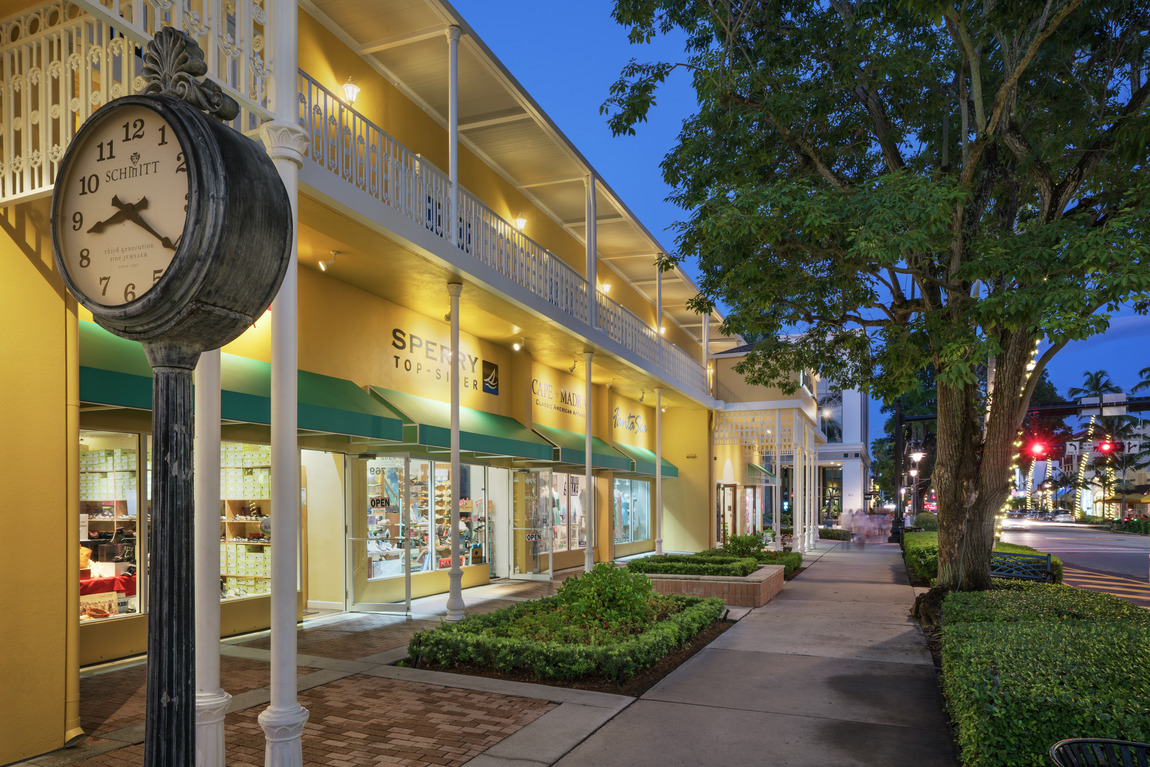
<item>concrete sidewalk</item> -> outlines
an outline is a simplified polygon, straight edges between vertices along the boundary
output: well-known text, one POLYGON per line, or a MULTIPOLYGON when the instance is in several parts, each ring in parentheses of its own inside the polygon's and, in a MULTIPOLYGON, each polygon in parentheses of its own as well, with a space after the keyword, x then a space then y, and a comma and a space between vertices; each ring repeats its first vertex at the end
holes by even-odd
MULTIPOLYGON (((838 544, 824 541, 804 558, 805 569, 763 608, 731 610, 738 623, 639 698, 396 667, 413 632, 437 624, 445 610, 444 596, 418 600, 413 621, 393 616, 350 614, 306 621, 299 633, 299 701, 311 714, 302 739, 305 765, 393 764, 494 766, 715 765, 956 765, 953 743, 925 640, 908 613, 914 598, 897 545, 838 544)), ((143 665, 138 661, 86 676, 81 683, 81 713, 91 738, 78 746, 22 763, 39 767, 143 764, 143 665)), ((270 655, 266 635, 226 641, 222 647, 222 683, 234 696, 226 722, 228 766, 263 764, 263 737, 255 718, 270 698, 266 683, 270 655)), ((469 613, 484 612, 555 591, 552 583, 498 582, 464 592, 469 613)))
MULTIPOLYGON (((803 556, 806 567, 772 602, 755 610, 555 763, 561 767, 706 765, 710 767, 758 765, 912 765, 926 767, 957 765, 953 741, 926 641, 908 613, 915 597, 896 544, 821 544, 827 547, 803 556)), ((468 764, 478 767, 510 763, 493 757, 513 754, 513 747, 557 713, 552 711, 468 764)), ((515 763, 545 764, 522 750, 515 763)))

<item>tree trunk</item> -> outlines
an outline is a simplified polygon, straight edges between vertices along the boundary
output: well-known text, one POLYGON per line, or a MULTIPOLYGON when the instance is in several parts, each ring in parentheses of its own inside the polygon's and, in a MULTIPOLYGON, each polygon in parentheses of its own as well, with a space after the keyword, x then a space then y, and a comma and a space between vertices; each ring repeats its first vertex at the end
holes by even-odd
POLYGON ((955 590, 980 590, 990 587, 989 560, 994 541, 994 522, 1008 496, 1011 467, 1017 451, 1016 440, 1022 420, 1019 416, 1021 391, 1027 376, 1025 366, 1034 344, 1029 332, 1004 333, 1000 341, 1003 348, 997 359, 994 391, 985 420, 985 430, 978 384, 972 383, 955 386, 938 381, 938 456, 933 473, 939 509, 938 585, 955 590))

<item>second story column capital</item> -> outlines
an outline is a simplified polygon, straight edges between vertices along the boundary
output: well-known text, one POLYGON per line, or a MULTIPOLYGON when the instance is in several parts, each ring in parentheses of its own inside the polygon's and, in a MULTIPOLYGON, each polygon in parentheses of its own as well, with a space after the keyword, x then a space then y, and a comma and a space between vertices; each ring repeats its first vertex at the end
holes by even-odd
POLYGON ((273 160, 287 160, 293 163, 297 168, 302 167, 303 160, 307 153, 310 144, 309 137, 306 131, 296 125, 280 122, 269 122, 260 126, 260 137, 273 160))

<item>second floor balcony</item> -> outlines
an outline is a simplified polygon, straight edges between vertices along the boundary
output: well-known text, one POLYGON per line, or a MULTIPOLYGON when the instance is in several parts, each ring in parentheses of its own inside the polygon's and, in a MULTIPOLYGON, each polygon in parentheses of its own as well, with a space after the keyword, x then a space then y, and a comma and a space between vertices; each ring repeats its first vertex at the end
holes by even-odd
MULTIPOLYGON (((440 261, 449 271, 466 274, 537 316, 637 365, 649 375, 701 402, 709 400, 701 344, 708 334, 684 329, 688 322, 711 327, 718 319, 692 317, 684 308, 695 287, 677 270, 665 279, 655 267, 659 247, 571 146, 564 146, 554 126, 530 102, 521 114, 501 103, 497 118, 474 118, 467 124, 473 150, 478 133, 509 122, 535 119, 568 164, 540 162, 540 147, 526 144, 518 154, 513 142, 504 154, 483 146, 498 174, 519 177, 516 188, 539 204, 531 214, 549 218, 568 245, 565 259, 542 245, 476 195, 461 186, 454 191, 446 173, 425 157, 413 152, 302 70, 297 77, 299 122, 311 142, 301 180, 310 190, 363 220, 379 223, 400 236, 414 253, 440 261), (600 231, 598 276, 593 285, 569 245, 593 236, 600 231), (593 223, 580 213, 587 183, 598 190, 600 209, 593 223), (611 281, 629 291, 626 304, 607 295, 611 281)), ((286 111, 273 104, 275 61, 267 59, 271 36, 277 33, 275 5, 257 0, 189 0, 160 7, 146 0, 56 0, 0 21, 4 34, 0 44, 0 205, 50 194, 59 160, 79 125, 100 105, 143 88, 140 50, 155 29, 168 24, 181 26, 200 41, 209 63, 209 72, 244 108, 233 127, 254 137, 260 124, 286 111)), ((530 99, 499 73, 508 98, 530 99)), ((422 103, 415 85, 407 94, 428 113, 437 114, 437 104, 422 103)), ((491 55, 480 42, 473 42, 466 61, 491 55)), ((417 39, 443 45, 427 33, 417 39)))

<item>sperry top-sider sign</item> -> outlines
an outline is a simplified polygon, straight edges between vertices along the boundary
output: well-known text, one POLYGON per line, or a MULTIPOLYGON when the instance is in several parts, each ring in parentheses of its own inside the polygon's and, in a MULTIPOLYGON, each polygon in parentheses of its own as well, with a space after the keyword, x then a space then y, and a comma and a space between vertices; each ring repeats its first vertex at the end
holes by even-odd
MULTIPOLYGON (((450 383, 452 366, 450 345, 439 339, 419 335, 401 327, 394 327, 391 333, 390 354, 396 372, 431 381, 450 383)), ((497 364, 481 358, 461 345, 457 368, 462 390, 499 395, 499 369, 497 364)))

